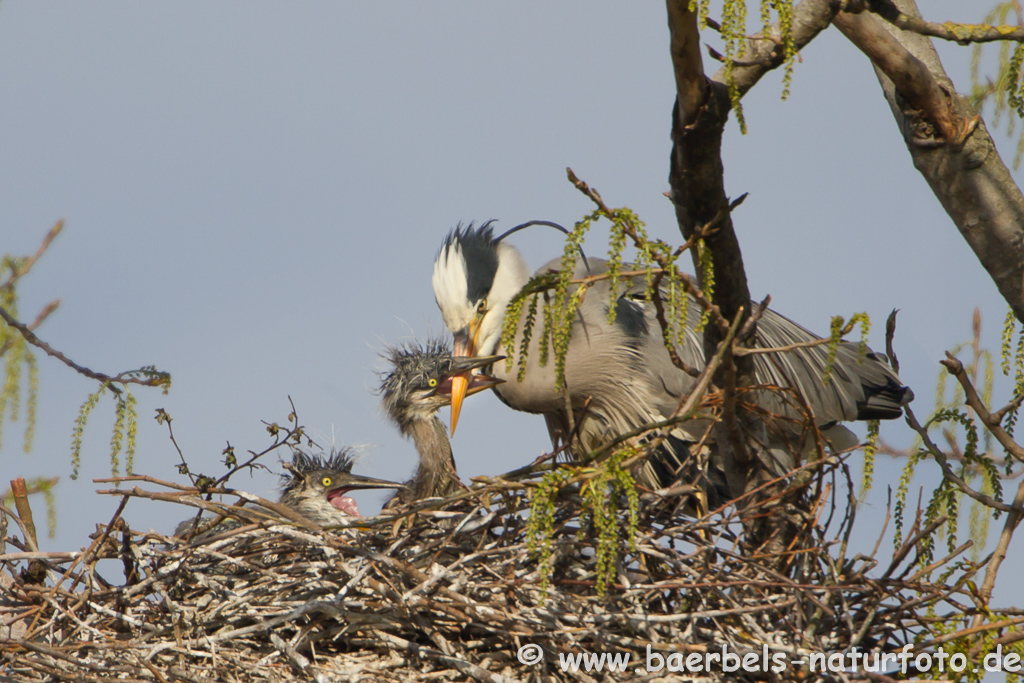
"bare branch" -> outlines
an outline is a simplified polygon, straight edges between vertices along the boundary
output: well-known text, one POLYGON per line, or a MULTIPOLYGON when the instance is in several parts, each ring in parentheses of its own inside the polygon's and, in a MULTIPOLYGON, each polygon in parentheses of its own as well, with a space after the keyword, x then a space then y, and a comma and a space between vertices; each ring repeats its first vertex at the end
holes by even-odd
MULTIPOLYGON (((980 590, 980 595, 986 607, 991 598, 995 585, 999 568, 1006 557, 1009 545, 1014 533, 1022 518, 1022 511, 1024 511, 1024 481, 1022 481, 1017 490, 1013 503, 1014 509, 1007 516, 999 540, 986 568, 983 581, 980 590)), ((981 623, 981 614, 975 617, 974 624, 977 625, 981 623)))
POLYGON ((734 354, 738 356, 779 353, 791 351, 804 348, 809 348, 824 345, 829 343, 832 339, 826 338, 815 340, 795 343, 781 347, 763 348, 756 348, 738 347, 734 349, 734 354))
POLYGON ((673 365, 693 377, 700 377, 700 371, 686 363, 679 356, 671 337, 671 328, 666 316, 664 303, 660 293, 660 286, 665 272, 661 270, 655 277, 652 284, 652 297, 655 308, 656 318, 662 333, 663 344, 668 352, 673 365))
POLYGON ((10 490, 12 491, 17 511, 26 533, 26 540, 34 551, 38 551, 38 547, 36 533, 33 516, 28 498, 28 493, 25 480, 21 477, 10 481, 10 490))
POLYGON ((1024 462, 1024 448, 1017 444, 987 409, 967 375, 962 363, 956 358, 947 352, 947 358, 939 362, 954 376, 964 390, 967 404, 973 409, 987 429, 992 433, 1007 452, 1019 461, 1024 462))
POLYGON ((56 222, 47 233, 41 245, 34 254, 26 259, 17 270, 9 275, 7 280, 0 285, 0 289, 12 287, 18 280, 29 272, 35 263, 46 251, 53 241, 62 230, 64 223, 63 219, 56 222))
POLYGON ((886 322, 886 351, 890 364, 894 371, 898 374, 900 365, 895 351, 893 342, 896 329, 896 322, 898 309, 893 309, 889 315, 886 322))
POLYGON ((134 384, 145 386, 167 386, 170 376, 166 373, 156 373, 152 376, 140 377, 134 376, 133 372, 121 373, 115 376, 93 371, 76 363, 59 351, 54 349, 34 334, 30 327, 15 319, 0 305, 0 316, 6 323, 19 331, 26 341, 40 349, 48 355, 57 359, 80 374, 108 385, 119 384, 123 385, 134 384))
POLYGON ((956 42, 961 45, 990 42, 1007 41, 1024 42, 1024 28, 1004 25, 996 26, 981 24, 965 24, 950 22, 937 23, 925 20, 921 16, 905 14, 890 0, 869 0, 870 10, 896 27, 925 36, 956 42))
MULTIPOLYGON (((61 300, 57 299, 52 301, 43 308, 32 323, 28 327, 29 330, 34 330, 40 326, 59 306, 61 300)), ((0 356, 2 356, 10 349, 14 342, 12 338, 0 347, 0 356)))

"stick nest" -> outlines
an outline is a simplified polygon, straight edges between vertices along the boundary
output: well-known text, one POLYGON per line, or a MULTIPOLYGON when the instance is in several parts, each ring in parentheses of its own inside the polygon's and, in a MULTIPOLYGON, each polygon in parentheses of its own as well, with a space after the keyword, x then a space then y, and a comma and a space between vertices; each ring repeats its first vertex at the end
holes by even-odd
MULTIPOLYGON (((742 525, 732 506, 696 520, 677 514, 682 499, 663 492, 641 495, 633 548, 622 533, 605 595, 597 593, 597 538, 576 486, 567 485, 555 502, 551 551, 550 581, 539 575, 536 548, 526 534, 531 494, 539 480, 478 479, 471 490, 395 514, 355 521, 350 528, 324 530, 270 513, 275 505, 232 489, 240 504, 218 506, 220 526, 185 539, 131 530, 123 515, 128 501, 135 496, 163 501, 170 519, 186 517, 186 505, 211 508, 194 488, 160 492, 139 488, 106 492, 123 498, 113 522, 99 526, 88 549, 73 553, 31 553, 11 533, 0 553, 0 681, 207 681, 610 680, 791 680, 795 672, 681 675, 664 670, 637 676, 648 650, 665 655, 728 651, 739 654, 783 651, 790 662, 812 652, 839 653, 853 646, 891 652, 927 632, 924 612, 949 604, 965 587, 974 568, 962 566, 956 582, 934 584, 913 563, 916 545, 930 530, 915 528, 889 561, 844 556, 854 521, 852 500, 837 500, 829 484, 806 496, 799 544, 771 556, 741 545, 742 525), (629 652, 628 673, 562 671, 558 654, 629 652), (516 659, 522 645, 542 647, 542 662, 529 666, 516 659)), ((745 508, 743 515, 769 514, 773 500, 745 508)), ((627 527, 626 512, 617 513, 621 531, 627 527)), ((817 673, 803 680, 834 680, 817 673)), ((834 461, 831 474, 845 471, 834 461)))

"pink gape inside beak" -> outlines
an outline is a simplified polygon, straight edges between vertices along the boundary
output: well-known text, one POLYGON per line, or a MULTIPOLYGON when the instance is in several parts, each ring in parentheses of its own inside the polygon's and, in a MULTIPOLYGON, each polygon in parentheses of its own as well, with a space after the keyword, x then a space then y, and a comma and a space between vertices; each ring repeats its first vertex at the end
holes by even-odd
POLYGON ((356 501, 351 497, 344 495, 348 490, 342 489, 338 489, 327 493, 327 499, 332 505, 347 515, 355 517, 361 517, 356 501))

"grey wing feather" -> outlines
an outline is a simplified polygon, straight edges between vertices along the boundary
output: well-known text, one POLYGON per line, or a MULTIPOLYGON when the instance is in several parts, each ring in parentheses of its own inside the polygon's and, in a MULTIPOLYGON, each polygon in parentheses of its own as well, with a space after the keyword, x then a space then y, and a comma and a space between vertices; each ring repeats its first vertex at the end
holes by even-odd
MULTIPOLYGON (((566 358, 566 381, 571 390, 574 414, 585 410, 586 420, 576 429, 585 449, 596 448, 613 437, 671 414, 696 380, 675 366, 664 346, 653 305, 645 299, 643 278, 635 277, 619 283, 615 323, 608 325, 610 282, 604 279, 591 285, 576 314, 566 358)), ((861 360, 857 343, 841 342, 828 386, 821 383, 828 357, 827 346, 801 348, 783 353, 754 355, 755 377, 758 384, 797 389, 809 406, 819 427, 841 421, 896 418, 914 394, 900 383, 882 355, 870 352, 861 360)), ((495 390, 506 403, 519 410, 545 414, 553 444, 566 440, 569 425, 563 396, 554 391, 554 362, 540 364, 538 348, 539 318, 530 346, 525 381, 517 382, 517 366, 505 374, 503 362, 496 365, 494 374, 508 381, 495 390)), ((755 346, 773 348, 819 339, 809 331, 769 309, 759 323, 755 346)), ((694 330, 703 310, 691 298, 683 344, 675 349, 682 361, 698 369, 704 366, 703 335, 694 330)), ((798 405, 777 391, 758 390, 756 402, 767 411, 796 419, 803 417, 798 405)), ((704 432, 708 423, 699 421, 682 425, 676 433, 685 441, 696 441, 704 432)), ((607 261, 590 258, 588 270, 578 262, 575 277, 607 273, 607 261)), ((648 468, 645 484, 656 485, 664 482, 655 465, 648 468)), ((539 268, 538 274, 560 269, 559 258, 539 268)), ((523 327, 522 319, 513 351, 517 360, 523 327)), ((668 452, 678 460, 686 454, 668 452)))
MULTIPOLYGON (((913 397, 912 391, 903 385, 889 366, 886 356, 867 349, 862 359, 859 344, 844 341, 839 343, 827 386, 822 382, 828 363, 828 345, 798 348, 783 353, 754 355, 755 377, 758 384, 798 389, 810 408, 819 427, 845 421, 899 418, 903 408, 913 397)), ((661 412, 672 411, 694 382, 691 377, 674 366, 663 345, 653 306, 644 305, 649 333, 643 343, 644 365, 655 377, 664 394, 659 406, 661 412)), ((821 339, 816 334, 768 308, 759 322, 754 346, 758 348, 777 348, 821 339)), ((703 311, 695 300, 690 298, 684 345, 675 349, 682 361, 699 369, 704 366, 703 335, 694 330, 703 311)), ((638 304, 633 297, 643 298, 644 286, 642 278, 636 277, 629 284, 620 301, 616 323, 628 330, 638 327, 623 312, 638 304)), ((791 418, 801 418, 801 413, 784 397, 775 391, 758 391, 758 403, 764 408, 791 418)), ((608 284, 587 294, 600 301, 608 301, 608 284)), ((606 264, 600 261, 601 271, 606 270, 606 264)))
MULTIPOLYGON (((754 355, 755 375, 759 383, 795 388, 805 398, 819 426, 844 421, 899 418, 903 408, 913 397, 913 393, 903 385, 889 366, 885 355, 869 350, 861 359, 860 344, 840 341, 828 383, 822 384, 828 361, 828 345, 812 346, 775 354, 754 355)), ((768 308, 758 325, 756 347, 774 348, 821 339, 806 329, 768 308)), ((779 407, 783 399, 776 394, 774 398, 763 397, 759 402, 766 408, 779 407)), ((783 408, 780 412, 793 416, 792 408, 783 408)))

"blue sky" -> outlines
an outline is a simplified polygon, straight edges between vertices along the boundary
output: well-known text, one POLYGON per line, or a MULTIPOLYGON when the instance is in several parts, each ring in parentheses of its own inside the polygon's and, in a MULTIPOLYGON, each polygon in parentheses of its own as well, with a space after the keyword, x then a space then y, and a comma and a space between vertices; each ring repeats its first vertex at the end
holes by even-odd
MULTIPOLYGON (((65 231, 20 287, 23 319, 56 297, 63 303, 38 334, 80 363, 109 374, 151 363, 174 374, 170 395, 138 389, 140 428, 136 472, 176 479, 177 454, 152 415, 160 407, 173 415, 176 437, 194 469, 219 474, 223 447, 261 450, 268 442, 261 420, 282 421, 293 399, 302 422, 319 441, 362 446, 361 473, 402 480, 412 472, 416 453, 377 412, 378 355, 385 345, 445 332, 430 289, 431 261, 445 233, 459 221, 498 219, 504 228, 535 218, 570 225, 592 207, 564 178, 569 165, 611 204, 637 210, 654 236, 679 241, 667 191, 670 115, 674 95, 664 7, 659 3, 457 3, 394 6, 381 3, 65 3, 6 0, 0 7, 0 252, 30 254, 57 218, 67 219, 65 231)), ((903 379, 917 391, 917 413, 927 416, 943 352, 969 337, 972 309, 982 308, 985 345, 996 350, 1005 304, 913 166, 866 59, 832 29, 802 53, 788 102, 780 102, 780 75, 769 76, 744 100, 749 135, 730 122, 724 144, 727 192, 750 195, 734 216, 754 296, 773 295, 773 308, 821 333, 832 315, 867 311, 875 322, 871 343, 881 349, 885 315, 901 308, 897 341, 903 379)), ((86 545, 95 524, 109 519, 117 500, 96 495, 92 478, 106 476, 112 403, 102 401, 86 430, 82 477, 68 480, 71 430, 78 407, 96 385, 41 357, 41 400, 35 449, 22 454, 19 425, 7 425, 0 457, 4 477, 58 475, 58 536, 43 547, 66 550, 86 545)), ((463 479, 508 471, 544 452, 549 444, 541 418, 512 412, 488 394, 467 401, 453 445, 463 479)), ((895 486, 899 465, 883 459, 860 521, 868 551, 884 516, 885 486, 895 486)), ((181 509, 135 500, 126 514, 133 527, 170 531, 181 509)), ((561 250, 557 233, 541 230, 519 233, 513 240, 535 267, 561 250)), ((979 21, 962 2, 921 2, 928 18, 979 21)), ((967 89, 969 50, 943 47, 945 65, 962 91, 967 89)), ((233 479, 261 495, 275 496, 276 476, 233 479)), ((882 436, 899 445, 911 442, 904 426, 887 424, 882 436)), ((374 511, 384 496, 372 492, 359 498, 364 511, 374 511)), ((588 241, 589 254, 604 251, 600 229, 588 241)), ((933 466, 914 485, 935 486, 933 466)), ((1018 542, 1006 567, 1022 560, 1018 542)))

